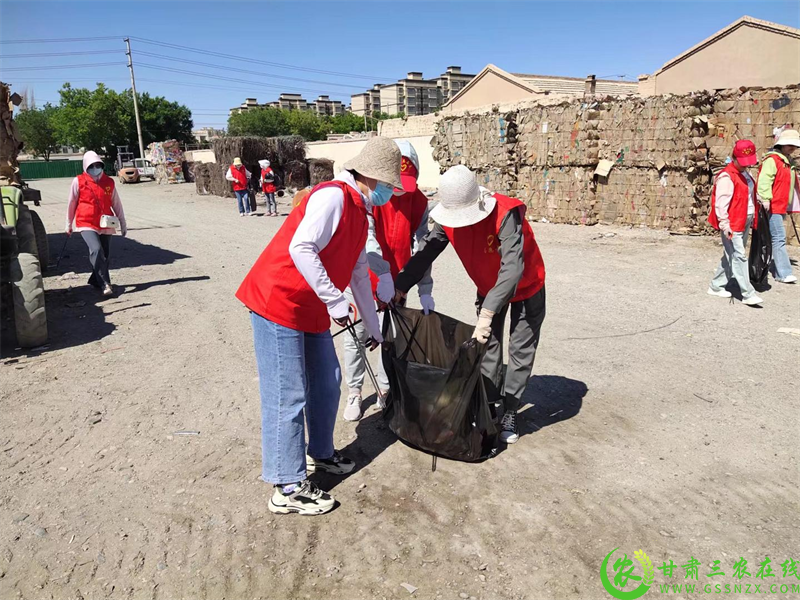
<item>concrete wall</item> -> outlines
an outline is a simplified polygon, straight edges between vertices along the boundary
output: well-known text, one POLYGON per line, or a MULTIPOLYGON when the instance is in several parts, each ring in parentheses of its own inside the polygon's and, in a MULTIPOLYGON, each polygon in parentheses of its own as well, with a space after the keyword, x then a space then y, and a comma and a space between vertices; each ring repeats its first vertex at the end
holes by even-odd
MULTIPOLYGON (((338 173, 342 169, 345 162, 358 154, 368 141, 363 140, 349 140, 333 142, 312 142, 307 144, 306 158, 326 158, 334 161, 334 172, 338 173)), ((412 137, 406 137, 415 149, 420 161, 420 176, 418 180, 419 185, 424 188, 433 188, 438 186, 439 172, 439 165, 433 158, 433 149, 431 145, 432 135, 412 137)))
POLYGON ((428 115, 412 116, 405 119, 391 119, 379 122, 378 132, 381 136, 393 138, 401 138, 431 136, 435 134, 435 127, 439 117, 433 113, 428 115))
POLYGON ((655 74, 655 94, 682 94, 694 91, 733 88, 741 86, 779 87, 800 82, 800 38, 793 37, 750 26, 743 26, 667 69, 655 74))
POLYGON ((488 72, 478 80, 474 82, 471 88, 446 107, 448 112, 452 112, 480 107, 497 103, 511 103, 535 97, 533 93, 521 88, 516 84, 492 72, 488 72))
POLYGON ((202 150, 187 151, 184 155, 185 160, 188 162, 216 163, 215 152, 211 149, 200 149, 202 150))

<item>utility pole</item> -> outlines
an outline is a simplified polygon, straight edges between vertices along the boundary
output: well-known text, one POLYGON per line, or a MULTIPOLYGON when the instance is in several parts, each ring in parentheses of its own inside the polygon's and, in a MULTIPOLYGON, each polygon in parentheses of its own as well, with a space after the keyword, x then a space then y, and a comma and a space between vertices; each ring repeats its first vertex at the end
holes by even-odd
POLYGON ((127 48, 128 66, 130 71, 132 87, 133 99, 138 139, 140 158, 145 158, 144 153, 144 149, 140 119, 138 107, 138 103, 132 59, 130 42, 130 38, 124 38, 127 48))

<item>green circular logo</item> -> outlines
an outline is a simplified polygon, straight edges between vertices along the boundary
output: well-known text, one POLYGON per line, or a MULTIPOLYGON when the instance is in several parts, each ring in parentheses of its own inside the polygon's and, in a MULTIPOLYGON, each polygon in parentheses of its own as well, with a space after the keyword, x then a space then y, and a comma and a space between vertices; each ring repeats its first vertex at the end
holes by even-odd
POLYGON ((655 570, 650 559, 643 550, 635 551, 634 556, 643 569, 644 577, 633 574, 634 566, 632 560, 628 559, 627 554, 623 554, 622 558, 617 558, 613 565, 614 576, 613 583, 608 578, 608 565, 611 555, 619 549, 615 547, 603 560, 600 573, 602 583, 607 592, 613 597, 619 600, 636 600, 645 594, 653 583, 655 570), (641 582, 636 588, 629 591, 623 591, 630 581, 635 582, 641 582))

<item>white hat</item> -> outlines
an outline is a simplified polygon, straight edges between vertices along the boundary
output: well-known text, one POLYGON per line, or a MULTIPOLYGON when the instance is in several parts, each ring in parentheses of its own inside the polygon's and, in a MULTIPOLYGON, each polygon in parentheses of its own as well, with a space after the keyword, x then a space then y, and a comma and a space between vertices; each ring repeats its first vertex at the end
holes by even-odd
POLYGON ((781 132, 779 137, 777 141, 775 142, 775 146, 789 145, 791 146, 800 147, 800 133, 796 130, 790 129, 786 129, 781 132))
POLYGON ((259 164, 262 169, 265 169, 270 166, 270 162, 267 160, 258 160, 259 164))
POLYGON ((479 187, 474 175, 466 166, 458 165, 446 171, 440 178, 438 194, 439 204, 431 211, 430 216, 435 222, 443 226, 456 228, 476 224, 491 214, 495 207, 496 200, 492 194, 486 190, 479 187))

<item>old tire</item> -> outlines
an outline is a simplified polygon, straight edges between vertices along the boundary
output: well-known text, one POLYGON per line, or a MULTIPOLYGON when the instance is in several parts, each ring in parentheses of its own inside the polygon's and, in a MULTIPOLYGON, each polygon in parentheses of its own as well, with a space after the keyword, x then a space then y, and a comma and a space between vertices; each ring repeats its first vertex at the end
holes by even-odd
POLYGON ((49 249, 49 245, 46 230, 41 219, 35 211, 31 210, 30 213, 31 216, 37 250, 37 256, 39 260, 42 273, 46 272, 48 267, 50 258, 49 249))
POLYGON ((36 238, 31 210, 26 205, 19 205, 16 227, 15 226, 18 242, 19 254, 26 253, 37 255, 38 249, 36 243, 36 238))
POLYGON ((32 253, 21 253, 10 263, 15 326, 18 346, 29 348, 43 345, 47 339, 47 322, 46 318, 43 280, 39 262, 36 256, 32 253))

